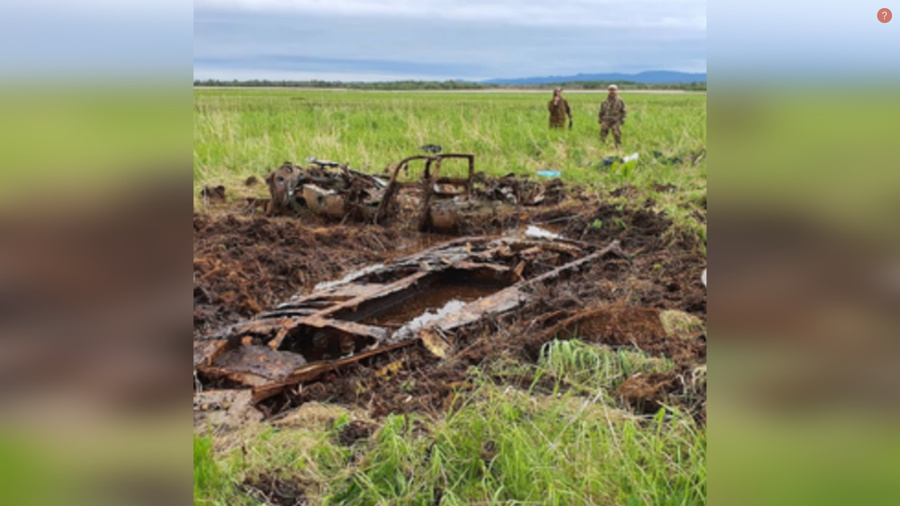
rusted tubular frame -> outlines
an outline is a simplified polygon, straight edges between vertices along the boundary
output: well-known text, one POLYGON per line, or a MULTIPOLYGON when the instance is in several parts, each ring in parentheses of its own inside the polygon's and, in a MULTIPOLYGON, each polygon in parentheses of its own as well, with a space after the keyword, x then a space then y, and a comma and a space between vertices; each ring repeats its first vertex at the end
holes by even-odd
POLYGON ((373 223, 377 225, 381 221, 385 218, 390 205, 399 189, 403 184, 398 181, 398 176, 401 170, 405 169, 411 161, 418 160, 426 160, 426 174, 429 170, 431 165, 435 160, 435 156, 423 155, 413 155, 400 161, 395 168, 390 181, 373 219, 373 223))
POLYGON ((419 225, 419 229, 424 229, 431 221, 430 215, 431 209, 430 205, 434 192, 435 179, 439 176, 443 159, 448 158, 462 158, 468 160, 468 176, 464 184, 467 199, 471 197, 472 183, 474 176, 474 155, 470 154, 449 153, 436 156, 435 168, 433 174, 427 166, 423 176, 424 194, 422 208, 422 213, 419 225))
POLYGON ((422 224, 426 224, 428 217, 428 209, 433 191, 433 185, 440 172, 442 160, 447 158, 462 159, 468 160, 468 175, 464 180, 460 178, 438 178, 439 181, 464 187, 467 199, 471 197, 474 178, 474 154, 458 153, 448 153, 434 156, 426 155, 415 155, 405 158, 398 163, 394 170, 384 196, 374 216, 373 223, 377 224, 385 218, 390 205, 401 187, 410 186, 398 181, 400 171, 406 169, 410 162, 416 160, 425 160, 426 164, 422 180, 425 192, 422 220, 422 224), (433 174, 431 168, 434 162, 435 168, 433 174))
POLYGON ((435 156, 436 161, 434 173, 430 174, 427 166, 424 176, 424 179, 429 186, 433 185, 435 182, 444 181, 450 184, 464 185, 467 198, 471 196, 471 192, 474 178, 474 154, 458 153, 448 153, 435 156), (443 159, 451 158, 458 159, 460 158, 468 160, 468 173, 467 177, 464 181, 457 178, 440 178, 439 175, 443 159))

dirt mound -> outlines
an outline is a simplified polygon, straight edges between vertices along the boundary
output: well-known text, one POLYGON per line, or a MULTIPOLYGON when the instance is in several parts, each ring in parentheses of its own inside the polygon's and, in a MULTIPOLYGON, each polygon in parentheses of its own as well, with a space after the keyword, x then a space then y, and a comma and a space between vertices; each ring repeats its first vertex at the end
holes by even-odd
POLYGON ((535 360, 543 343, 555 338, 560 339, 577 338, 583 341, 600 343, 613 346, 633 346, 650 354, 669 357, 678 364, 687 366, 705 358, 705 342, 698 340, 688 340, 668 337, 660 319, 660 313, 657 309, 644 307, 612 306, 603 306, 577 312, 529 340, 527 346, 528 354, 535 360))
POLYGON ((567 335, 588 340, 596 340, 606 344, 621 345, 633 344, 638 345, 657 341, 665 336, 665 331, 659 319, 659 311, 653 308, 639 307, 602 307, 574 315, 551 328, 548 333, 558 335, 567 335))

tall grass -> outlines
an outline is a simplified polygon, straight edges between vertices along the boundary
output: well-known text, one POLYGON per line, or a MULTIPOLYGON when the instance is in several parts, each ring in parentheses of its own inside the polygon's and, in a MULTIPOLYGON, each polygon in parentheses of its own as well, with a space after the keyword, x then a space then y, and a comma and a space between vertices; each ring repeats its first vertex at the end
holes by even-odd
POLYGON ((575 340, 553 340, 543 346, 538 366, 538 379, 544 374, 548 374, 557 379, 584 391, 595 392, 599 389, 612 391, 626 379, 636 373, 664 373, 674 370, 674 362, 664 357, 651 357, 638 350, 620 349, 616 350, 606 347, 600 347, 575 340))
MULTIPOLYGON (((593 382, 596 394, 581 397, 572 390, 563 395, 544 395, 496 384, 491 375, 473 368, 470 380, 475 389, 458 397, 453 409, 445 417, 436 419, 418 415, 390 415, 369 440, 361 440, 348 447, 338 445, 337 431, 348 421, 343 417, 335 423, 284 430, 267 428, 243 442, 242 449, 221 461, 233 484, 260 472, 298 478, 308 485, 307 496, 313 504, 350 505, 457 505, 472 504, 621 505, 704 504, 706 491, 706 432, 678 410, 662 411, 652 418, 637 417, 619 409, 605 392, 621 382, 629 372, 667 370, 672 364, 634 351, 601 348, 574 341, 550 343, 538 364, 513 364, 514 368, 551 373, 570 384, 593 382)), ((230 504, 240 504, 250 499, 232 487, 230 504)), ((221 479, 213 479, 205 490, 221 491, 221 479)))
POLYGON ((415 435, 406 416, 388 417, 372 450, 365 454, 364 465, 353 471, 343 484, 339 479, 326 504, 544 504, 548 505, 631 504, 700 504, 705 498, 705 438, 685 419, 665 422, 662 412, 650 422, 612 418, 604 406, 584 399, 582 409, 574 410, 568 398, 554 398, 538 405, 495 386, 485 384, 471 400, 444 421, 433 426, 431 434, 415 435))
MULTIPOLYGON (((477 168, 491 174, 530 174, 546 168, 562 170, 564 180, 594 184, 606 179, 618 185, 631 179, 598 171, 597 164, 603 157, 615 154, 610 137, 605 146, 600 143, 596 116, 603 93, 579 93, 568 96, 576 122, 573 131, 547 129, 546 95, 531 93, 493 93, 379 92, 292 90, 194 90, 194 173, 197 183, 238 181, 252 174, 265 174, 285 160, 301 162, 308 156, 344 161, 359 169, 378 172, 387 165, 415 152, 422 143, 438 143, 447 151, 471 152, 477 154, 477 168)), ((653 150, 670 155, 684 155, 704 149, 706 141, 706 117, 705 94, 663 95, 624 93, 630 112, 624 131, 623 153, 640 152, 643 157, 637 164, 661 183, 681 183, 692 188, 697 177, 705 178, 705 166, 667 166, 652 163, 653 150)))

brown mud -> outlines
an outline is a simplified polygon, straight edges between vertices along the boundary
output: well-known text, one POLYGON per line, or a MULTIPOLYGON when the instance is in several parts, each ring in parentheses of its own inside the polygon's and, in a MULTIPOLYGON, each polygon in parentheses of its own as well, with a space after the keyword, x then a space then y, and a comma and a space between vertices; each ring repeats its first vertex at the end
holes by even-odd
POLYGON ((259 500, 263 504, 278 506, 301 506, 309 504, 305 492, 304 484, 295 478, 284 478, 270 474, 261 473, 254 476, 247 477, 240 485, 242 491, 259 500))
MULTIPOLYGON (((470 387, 466 379, 470 366, 488 366, 497 359, 515 358, 534 362, 548 340, 574 338, 615 347, 637 348, 655 356, 669 357, 677 366, 671 374, 629 377, 615 392, 624 406, 639 414, 651 413, 663 406, 678 405, 692 413, 698 421, 705 424, 705 374, 699 386, 694 372, 706 363, 706 337, 667 335, 658 317, 661 310, 679 310, 706 320, 706 291, 700 279, 707 262, 698 245, 682 241, 672 244, 663 237, 672 223, 645 204, 632 208, 604 204, 595 197, 575 196, 555 205, 538 208, 509 207, 466 225, 461 234, 499 235, 537 223, 564 237, 603 246, 617 239, 630 258, 606 258, 547 287, 533 301, 499 317, 485 318, 460 330, 455 337, 456 353, 440 360, 419 344, 368 358, 267 400, 256 406, 268 417, 310 401, 337 403, 366 409, 375 417, 404 412, 440 412, 453 408, 454 394, 470 387)), ((265 217, 234 207, 194 216, 194 336, 204 336, 217 327, 251 317, 299 293, 309 293, 317 283, 333 280, 362 267, 416 252, 453 236, 436 236, 403 228, 329 222, 315 216, 289 217, 265 217)), ((494 378, 523 387, 532 386, 533 378, 494 378)), ((550 391, 553 383, 544 378, 533 388, 550 391)), ((346 437, 349 444, 358 439, 355 428, 346 437)), ((398 322, 409 315, 395 315, 398 322)))

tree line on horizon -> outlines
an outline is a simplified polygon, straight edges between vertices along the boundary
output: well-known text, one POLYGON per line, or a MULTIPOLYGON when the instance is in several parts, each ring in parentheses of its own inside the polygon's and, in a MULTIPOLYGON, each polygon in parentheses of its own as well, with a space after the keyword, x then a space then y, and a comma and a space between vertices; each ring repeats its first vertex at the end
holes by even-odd
MULTIPOLYGON (((605 89, 612 81, 585 81, 535 84, 529 85, 503 85, 451 80, 443 81, 421 81, 353 82, 313 80, 302 81, 272 80, 208 80, 194 80, 194 86, 211 87, 273 87, 296 88, 323 88, 390 91, 407 90, 457 90, 510 89, 550 89, 561 87, 567 90, 586 90, 605 89)), ((626 90, 631 89, 635 90, 652 89, 696 91, 707 91, 706 82, 678 83, 640 83, 629 81, 616 81, 618 88, 626 90)))

